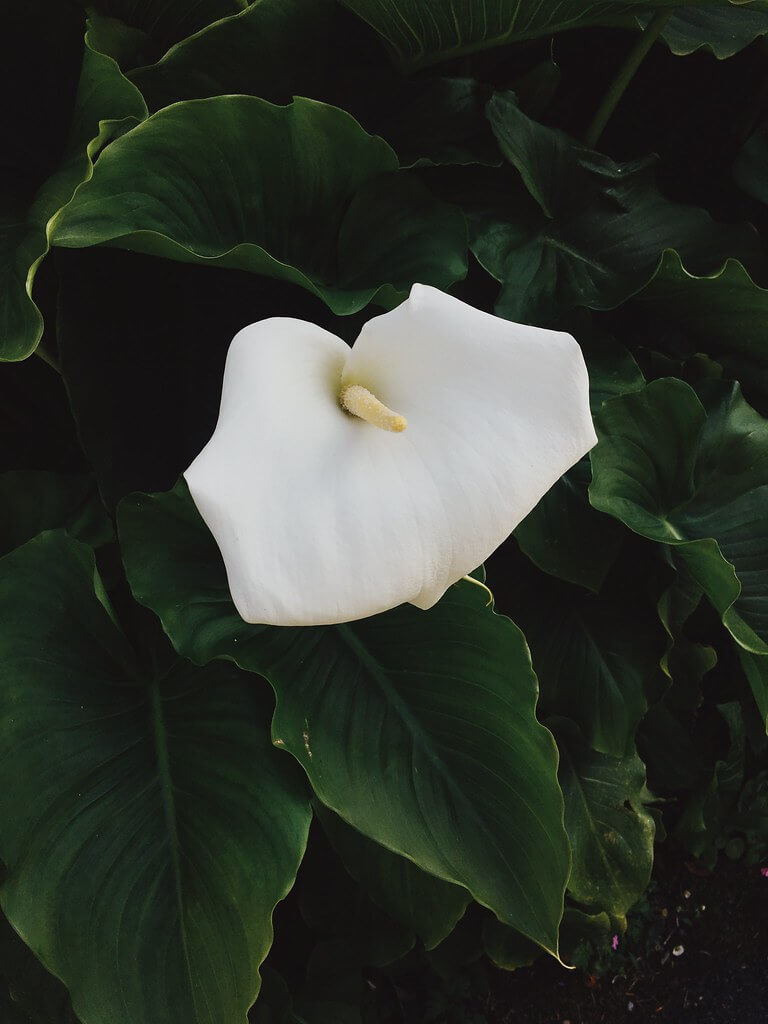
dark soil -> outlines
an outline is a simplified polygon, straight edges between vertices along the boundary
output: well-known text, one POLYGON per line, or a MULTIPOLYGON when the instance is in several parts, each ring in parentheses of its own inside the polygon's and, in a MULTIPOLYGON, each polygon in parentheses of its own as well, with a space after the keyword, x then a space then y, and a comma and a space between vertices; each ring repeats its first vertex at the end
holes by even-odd
POLYGON ((475 1005, 491 1024, 645 1024, 766 1024, 768 1020, 768 880, 759 869, 721 859, 714 874, 702 874, 694 863, 679 861, 660 865, 646 905, 630 916, 630 926, 615 952, 610 952, 596 968, 601 975, 578 970, 567 972, 550 958, 540 958, 532 967, 509 974, 495 973, 485 1005, 475 1005))

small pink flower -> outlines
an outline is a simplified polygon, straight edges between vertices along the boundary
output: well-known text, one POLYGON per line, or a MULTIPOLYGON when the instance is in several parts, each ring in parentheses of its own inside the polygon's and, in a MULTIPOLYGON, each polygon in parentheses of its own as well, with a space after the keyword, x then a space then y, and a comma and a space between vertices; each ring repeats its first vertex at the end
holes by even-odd
POLYGON ((768 878, 768 867, 762 867, 760 870, 761 875, 764 877, 768 878))
POLYGON ((614 934, 612 938, 611 945, 613 950, 616 951, 619 945, 619 938, 617 934, 614 934))

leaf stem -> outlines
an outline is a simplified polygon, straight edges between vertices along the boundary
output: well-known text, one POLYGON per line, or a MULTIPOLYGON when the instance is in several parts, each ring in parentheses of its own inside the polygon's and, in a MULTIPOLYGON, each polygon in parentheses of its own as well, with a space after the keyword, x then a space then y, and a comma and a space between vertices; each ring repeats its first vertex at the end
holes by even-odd
POLYGON ((33 353, 54 370, 57 374, 62 375, 62 369, 57 357, 43 348, 42 344, 38 344, 33 353))
POLYGON ((671 9, 657 11, 646 27, 640 34, 626 60, 611 84, 595 114, 584 136, 584 142, 587 147, 594 148, 601 136, 610 118, 632 79, 675 10, 671 9))

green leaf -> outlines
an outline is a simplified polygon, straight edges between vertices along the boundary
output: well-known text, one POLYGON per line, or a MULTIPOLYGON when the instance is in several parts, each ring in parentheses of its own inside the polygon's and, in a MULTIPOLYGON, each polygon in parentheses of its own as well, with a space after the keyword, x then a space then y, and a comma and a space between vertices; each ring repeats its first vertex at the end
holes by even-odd
POLYGON ((182 484, 166 495, 134 496, 121 502, 118 519, 126 570, 136 599, 156 611, 178 650, 197 662, 223 656, 268 677, 278 695, 272 737, 301 761, 320 800, 365 835, 438 877, 466 888, 501 919, 550 951, 555 951, 568 865, 552 738, 535 720, 536 682, 523 636, 510 621, 488 610, 478 588, 460 583, 426 614, 407 604, 386 614, 343 626, 301 629, 245 625, 232 605, 219 552, 182 484))
MULTIPOLYGON (((371 900, 364 886, 360 885, 349 872, 318 822, 311 830, 307 849, 296 884, 295 895, 304 922, 311 931, 326 938, 343 939, 354 951, 354 959, 358 970, 372 966, 381 967, 398 960, 413 949, 416 939, 413 929, 371 900)), ((317 817, 320 804, 314 800, 314 809, 317 817)), ((326 811, 327 817, 334 817, 330 811, 326 811)), ((363 840, 375 846, 371 840, 363 840)))
MULTIPOLYGON (((754 0, 750 3, 738 2, 732 3, 724 2, 701 9, 689 7, 675 11, 662 30, 661 37, 675 55, 688 55, 700 49, 706 49, 719 59, 727 59, 748 46, 756 39, 768 33, 768 5, 760 0, 754 0)), ((638 16, 638 22, 644 27, 650 22, 650 15, 638 16)))
POLYGON ((489 85, 468 77, 426 77, 406 78, 392 71, 379 71, 366 67, 344 80, 341 103, 370 131, 385 138, 396 151, 403 167, 419 167, 478 164, 498 166, 503 162, 485 114, 485 107, 493 91, 489 85))
POLYGON ((470 899, 467 891, 426 873, 411 861, 390 851, 349 826, 341 818, 319 805, 316 810, 328 838, 340 856, 347 870, 360 884, 371 900, 393 918, 417 935, 427 949, 433 949, 449 935, 465 911, 470 899))
POLYGON ((565 822, 573 852, 573 864, 568 886, 569 894, 582 905, 620 918, 640 898, 649 883, 653 859, 654 820, 643 804, 645 789, 645 768, 635 752, 619 759, 590 749, 575 723, 563 718, 555 718, 548 721, 556 736, 561 757, 559 776, 565 799, 565 822))
POLYGON ((529 966, 541 955, 541 949, 529 940, 513 929, 501 923, 496 918, 488 918, 484 921, 482 932, 483 947, 485 954, 496 967, 503 970, 512 971, 522 967, 529 966))
POLYGON ((721 364, 730 375, 743 379, 748 387, 757 387, 768 397, 768 350, 766 343, 765 325, 768 318, 768 291, 754 283, 747 271, 737 260, 729 259, 711 275, 697 276, 685 269, 679 254, 673 251, 665 251, 649 283, 628 304, 628 314, 678 328, 688 336, 697 351, 704 351, 721 364))
POLYGON ((485 0, 460 0, 451 4, 441 0, 342 0, 345 6, 367 22, 387 41, 398 61, 407 69, 414 69, 492 47, 553 34, 563 30, 601 22, 623 13, 674 6, 685 6, 685 0, 676 5, 666 0, 649 0, 645 3, 635 3, 622 0, 608 4, 595 0, 503 0, 490 4, 485 0))
POLYGON ((737 384, 730 387, 715 383, 709 390, 707 409, 687 383, 671 378, 652 382, 641 392, 620 397, 606 404, 595 419, 600 444, 591 452, 593 475, 589 498, 595 507, 614 516, 643 537, 674 546, 674 561, 684 566, 705 592, 739 645, 758 653, 768 653, 768 519, 764 513, 768 499, 768 423, 743 400, 737 384))
POLYGON ((277 103, 287 103, 295 95, 311 95, 315 92, 325 48, 325 37, 329 34, 332 5, 328 0, 261 0, 215 23, 176 44, 156 64, 136 69, 129 77, 141 90, 152 112, 177 101, 239 93, 259 96, 277 103))
POLYGON ((667 201, 654 185, 651 158, 620 164, 603 155, 586 149, 558 130, 545 127, 523 115, 512 93, 497 93, 488 105, 488 115, 504 155, 519 173, 519 178, 500 181, 494 190, 468 201, 471 246, 479 261, 502 285, 496 313, 516 321, 550 324, 558 314, 578 306, 611 309, 640 288, 652 275, 663 249, 674 246, 698 272, 709 272, 727 256, 755 252, 755 235, 751 227, 717 225, 704 210, 667 201))
POLYGON ((226 96, 182 102, 161 110, 109 147, 99 160, 91 180, 81 188, 68 208, 56 220, 53 236, 56 245, 79 247, 104 243, 187 262, 220 265, 291 281, 321 297, 337 313, 353 313, 369 303, 381 289, 405 292, 415 280, 446 288, 466 273, 466 235, 461 212, 433 199, 418 180, 394 175, 398 159, 383 140, 367 135, 351 116, 334 107, 299 97, 288 107, 278 107, 251 96, 226 96))
POLYGON ((672 583, 661 596, 658 605, 659 618, 669 638, 667 648, 661 660, 661 668, 672 683, 663 698, 667 705, 679 711, 691 713, 697 710, 702 700, 701 683, 703 676, 717 665, 717 655, 713 647, 693 642, 685 635, 684 628, 686 622, 699 606, 704 591, 681 565, 672 583))
POLYGON ((557 714, 566 716, 578 723, 593 749, 619 757, 633 749, 636 728, 647 707, 647 692, 653 688, 659 675, 659 658, 663 650, 663 639, 658 624, 642 603, 642 594, 632 592, 625 584, 625 574, 618 573, 618 584, 599 596, 540 576, 524 565, 514 566, 516 586, 506 598, 506 608, 525 633, 541 688, 540 704, 543 715, 557 714))
POLYGON ((94 30, 94 46, 118 60, 121 67, 135 67, 137 63, 149 63, 156 60, 172 45, 201 30, 211 23, 241 11, 248 0, 195 0, 194 4, 186 0, 88 0, 93 3, 89 11, 94 30))
POLYGON ((704 863, 710 869, 714 867, 717 857, 717 842, 728 835, 728 816, 734 808, 744 780, 745 736, 741 706, 737 701, 718 705, 717 709, 726 724, 728 732, 728 744, 724 757, 717 760, 706 783, 690 794, 674 832, 676 840, 704 863))
POLYGON ((140 119, 146 115, 146 108, 138 90, 122 76, 113 59, 93 51, 86 41, 75 107, 66 148, 58 170, 44 182, 30 202, 26 200, 24 192, 4 196, 0 219, 0 360, 22 360, 34 351, 42 337, 43 317, 31 296, 36 269, 49 249, 52 223, 57 212, 70 201, 78 185, 91 175, 93 155, 131 118, 140 119))
POLYGON ((95 548, 113 539, 113 530, 98 496, 92 479, 83 475, 68 475, 37 471, 11 471, 0 475, 0 556, 23 544, 42 531, 61 527, 66 529, 71 535, 95 548))
POLYGON ((579 342, 582 347, 589 374, 590 404, 592 411, 596 412, 605 402, 620 395, 641 390, 645 385, 646 381, 635 359, 625 347, 612 338, 583 338, 579 334, 579 342))
POLYGON ((99 597, 91 551, 62 533, 49 531, 3 559, 0 580, 2 743, 0 750, 0 813, 3 823, 0 854, 8 869, 0 897, 7 917, 44 964, 69 987, 76 1014, 89 1024, 211 1024, 242 1021, 258 990, 258 969, 271 944, 273 907, 290 889, 305 846, 310 806, 289 760, 270 748, 264 695, 255 681, 223 663, 201 669, 180 661, 159 679, 145 673, 99 597))
POLYGON ((588 502, 587 491, 590 475, 589 461, 585 459, 563 475, 515 530, 514 535, 522 551, 542 570, 561 579, 581 585, 590 590, 598 592, 614 560, 622 541, 622 531, 610 518, 596 512, 588 502))

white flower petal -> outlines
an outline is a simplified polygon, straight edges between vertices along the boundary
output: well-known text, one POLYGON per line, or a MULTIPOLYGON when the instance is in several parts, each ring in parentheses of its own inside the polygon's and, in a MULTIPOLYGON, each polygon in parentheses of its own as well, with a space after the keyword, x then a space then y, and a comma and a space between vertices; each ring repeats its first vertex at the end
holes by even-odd
POLYGON ((185 473, 192 497, 221 548, 235 605, 246 621, 288 625, 323 624, 355 620, 409 601, 425 609, 435 603, 450 585, 483 561, 508 535, 564 471, 596 443, 589 412, 587 374, 578 344, 568 335, 518 325, 478 311, 434 289, 415 285, 410 298, 395 310, 369 321, 351 351, 341 340, 311 324, 283 318, 261 321, 238 333, 227 357, 220 419, 211 441, 185 473), (344 412, 337 401, 342 384, 360 384, 408 422, 402 434, 383 430, 344 412))

